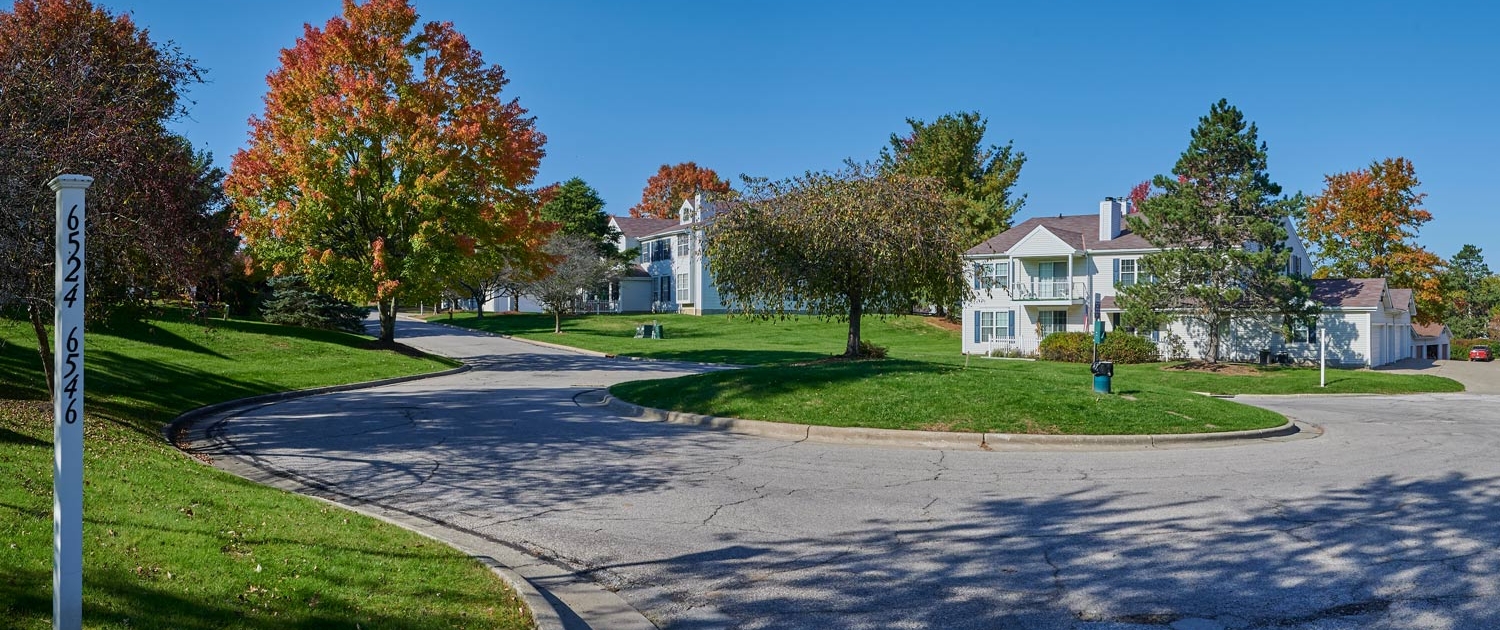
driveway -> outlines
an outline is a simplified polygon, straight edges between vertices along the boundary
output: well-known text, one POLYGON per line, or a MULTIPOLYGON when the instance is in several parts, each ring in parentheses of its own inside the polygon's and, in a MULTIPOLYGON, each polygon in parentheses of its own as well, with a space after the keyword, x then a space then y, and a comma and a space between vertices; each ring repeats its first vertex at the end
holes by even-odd
MULTIPOLYGON (((216 433, 246 459, 333 491, 341 501, 419 514, 453 531, 508 543, 561 564, 610 589, 661 628, 976 629, 1403 628, 1476 629, 1500 627, 1500 398, 1474 395, 1243 398, 1324 428, 1322 438, 1197 449, 1085 452, 1070 450, 970 452, 861 447, 773 440, 619 418, 591 403, 610 382, 691 373, 697 366, 598 358, 404 321, 397 336, 411 345, 470 360, 478 367, 466 374, 272 404, 231 417, 216 433)), ((588 627, 582 612, 569 625, 588 627)))
POLYGON ((1500 394, 1500 365, 1495 362, 1477 362, 1449 360, 1407 359, 1378 369, 1384 371, 1407 374, 1426 374, 1450 378, 1464 384, 1468 393, 1489 394, 1500 394))

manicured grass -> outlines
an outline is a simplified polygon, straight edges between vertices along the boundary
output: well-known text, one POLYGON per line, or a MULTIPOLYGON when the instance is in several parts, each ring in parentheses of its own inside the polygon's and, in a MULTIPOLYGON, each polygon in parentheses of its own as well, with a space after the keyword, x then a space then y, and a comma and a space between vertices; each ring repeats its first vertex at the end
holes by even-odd
POLYGON ((712 415, 835 426, 1024 433, 1100 434, 1156 434, 1229 431, 1277 426, 1285 420, 1276 413, 1198 394, 1389 393, 1461 391, 1463 387, 1450 379, 1352 370, 1329 370, 1329 388, 1319 390, 1317 369, 1272 368, 1238 376, 1171 370, 1160 364, 1117 367, 1114 397, 1092 394, 1089 370, 1081 364, 973 359, 964 364, 957 332, 941 329, 917 317, 865 320, 866 339, 889 348, 891 360, 817 362, 843 350, 844 324, 805 317, 787 321, 755 321, 744 318, 665 315, 587 316, 564 319, 564 335, 553 334, 549 316, 501 315, 479 319, 459 314, 454 324, 622 355, 757 366, 667 380, 630 382, 612 387, 614 395, 647 406, 712 415), (667 339, 633 339, 634 326, 654 320, 662 322, 667 339))
MULTIPOLYGON (((526 314, 486 315, 482 320, 464 312, 450 322, 445 314, 429 320, 613 354, 651 358, 742 365, 764 365, 815 360, 843 353, 847 324, 806 316, 782 320, 755 320, 745 317, 673 315, 669 314, 623 315, 594 315, 563 318, 563 334, 553 334, 553 321, 550 315, 526 314), (658 321, 665 331, 664 339, 634 339, 635 326, 658 321)), ((893 356, 921 360, 952 360, 958 351, 957 334, 934 327, 917 317, 867 317, 862 320, 863 339, 889 348, 893 356)))
MULTIPOLYGON (((306 498, 251 483, 192 461, 162 441, 158 428, 178 413, 197 406, 258 393, 428 372, 446 368, 447 362, 366 349, 368 338, 247 322, 212 322, 212 328, 176 320, 90 330, 87 346, 89 412, 85 421, 85 626, 91 628, 257 629, 290 628, 526 628, 532 624, 516 596, 482 565, 445 546, 405 530, 306 498)), ((0 480, 0 607, 6 628, 50 628, 51 596, 51 417, 28 323, 0 318, 0 480)))

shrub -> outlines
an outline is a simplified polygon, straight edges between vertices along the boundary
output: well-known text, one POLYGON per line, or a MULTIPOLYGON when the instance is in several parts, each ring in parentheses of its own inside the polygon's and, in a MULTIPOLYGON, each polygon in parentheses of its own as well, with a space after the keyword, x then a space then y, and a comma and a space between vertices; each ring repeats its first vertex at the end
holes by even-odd
POLYGON ((287 276, 270 279, 271 297, 265 301, 262 310, 265 321, 277 324, 328 330, 339 330, 361 334, 365 332, 363 320, 370 312, 369 308, 357 306, 311 289, 301 276, 287 276))
POLYGON ((1149 339, 1137 335, 1120 332, 1107 335, 1104 342, 1100 346, 1100 355, 1102 359, 1122 364, 1128 364, 1156 362, 1160 360, 1157 344, 1149 339))
POLYGON ((1058 332, 1047 335, 1041 342, 1039 348, 1040 357, 1044 360, 1080 363, 1086 363, 1091 361, 1093 348, 1092 337, 1089 333, 1081 332, 1058 332))
POLYGON ((859 357, 869 359, 885 359, 889 350, 885 347, 877 345, 865 340, 861 340, 859 346, 859 357))

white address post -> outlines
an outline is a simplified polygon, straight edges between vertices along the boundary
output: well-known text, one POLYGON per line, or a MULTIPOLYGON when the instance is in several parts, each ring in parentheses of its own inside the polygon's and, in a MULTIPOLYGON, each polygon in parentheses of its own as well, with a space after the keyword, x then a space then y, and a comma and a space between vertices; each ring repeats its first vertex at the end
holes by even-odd
POLYGON ((53 628, 57 630, 79 630, 82 626, 82 581, 84 354, 84 284, 85 194, 94 179, 81 175, 60 175, 47 183, 56 195, 56 230, 53 398, 54 406, 54 585, 53 628))

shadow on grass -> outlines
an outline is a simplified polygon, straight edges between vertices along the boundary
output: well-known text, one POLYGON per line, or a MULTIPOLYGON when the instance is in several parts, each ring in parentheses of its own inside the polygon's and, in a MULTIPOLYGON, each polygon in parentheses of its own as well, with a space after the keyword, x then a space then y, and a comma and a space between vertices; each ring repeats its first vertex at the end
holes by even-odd
POLYGON ((675 410, 701 409, 716 401, 723 403, 736 400, 757 401, 812 390, 817 390, 892 373, 948 373, 961 370, 960 366, 917 361, 889 359, 884 360, 836 361, 805 368, 789 368, 785 366, 756 367, 673 379, 622 383, 611 388, 611 392, 626 400, 647 406, 675 410))
MULTIPOLYGON (((123 569, 102 570, 85 567, 84 590, 84 619, 87 626, 155 628, 182 630, 212 630, 229 627, 257 630, 317 630, 360 627, 399 630, 422 630, 430 628, 468 628, 486 621, 458 611, 484 611, 508 602, 470 598, 453 605, 454 592, 441 593, 451 608, 443 613, 425 606, 401 616, 370 614, 368 605, 358 599, 336 597, 323 590, 307 601, 287 601, 287 595, 273 590, 273 578, 248 579, 243 593, 224 593, 217 599, 184 597, 173 593, 183 587, 153 574, 142 575, 123 569), (320 610, 308 612, 313 605, 320 610)), ((0 579, 0 602, 6 602, 0 613, 10 622, 20 623, 30 619, 42 628, 51 616, 50 572, 24 570, 0 579)), ((362 591, 370 596, 379 596, 385 589, 378 571, 367 576, 362 591)))

